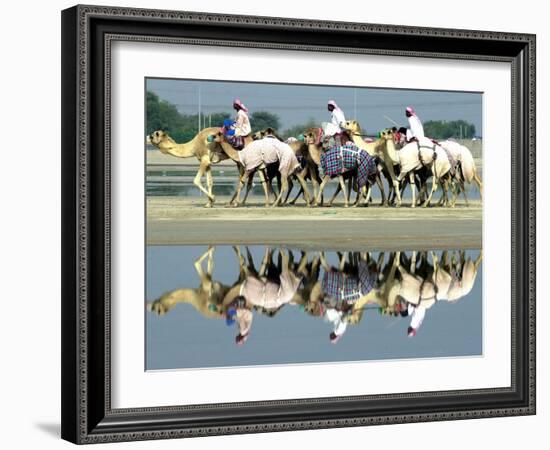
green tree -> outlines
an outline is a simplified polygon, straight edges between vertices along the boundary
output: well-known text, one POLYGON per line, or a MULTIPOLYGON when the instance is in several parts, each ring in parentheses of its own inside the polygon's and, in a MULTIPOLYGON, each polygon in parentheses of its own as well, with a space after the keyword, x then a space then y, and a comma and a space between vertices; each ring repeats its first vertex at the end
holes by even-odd
POLYGON ((474 125, 463 120, 457 120, 453 121, 428 121, 424 123, 424 131, 426 136, 436 139, 461 138, 469 139, 474 137, 476 130, 474 125))
POLYGON ((267 111, 256 111, 250 115, 250 120, 253 132, 263 130, 269 127, 274 128, 275 130, 279 129, 281 125, 279 115, 271 113, 267 111))
MULTIPOLYGON (((172 138, 179 142, 185 142, 193 138, 198 133, 198 114, 181 114, 172 103, 160 99, 156 93, 148 91, 146 98, 146 130, 148 135, 156 130, 163 130, 169 133, 172 138)), ((205 114, 201 114, 201 126, 206 127, 210 126, 215 127, 221 127, 224 120, 230 118, 229 112, 217 112, 219 113, 205 114)))
POLYGON ((173 133, 182 127, 184 123, 184 119, 177 109, 176 106, 166 101, 159 99, 158 95, 148 90, 146 100, 146 130, 148 134, 156 130, 162 130, 173 133))
POLYGON ((315 122, 314 118, 310 118, 305 124, 299 124, 292 127, 284 131, 281 135, 281 137, 285 139, 289 137, 296 137, 301 134, 306 130, 309 128, 315 127, 319 127, 319 124, 315 122))

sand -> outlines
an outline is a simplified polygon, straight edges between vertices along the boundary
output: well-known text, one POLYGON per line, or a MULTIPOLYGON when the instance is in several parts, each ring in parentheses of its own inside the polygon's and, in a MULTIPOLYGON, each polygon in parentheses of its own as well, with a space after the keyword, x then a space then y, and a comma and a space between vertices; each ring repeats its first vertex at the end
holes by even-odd
POLYGON ((455 208, 442 207, 412 208, 406 202, 401 208, 376 206, 349 208, 340 206, 309 208, 303 205, 266 208, 262 205, 263 197, 251 197, 246 207, 234 208, 225 207, 229 197, 217 197, 214 208, 204 208, 205 198, 191 197, 147 197, 147 244, 152 245, 175 245, 260 244, 293 246, 308 249, 345 250, 417 250, 440 249, 477 249, 482 247, 482 207, 480 201, 471 201, 469 207, 459 200, 455 208))

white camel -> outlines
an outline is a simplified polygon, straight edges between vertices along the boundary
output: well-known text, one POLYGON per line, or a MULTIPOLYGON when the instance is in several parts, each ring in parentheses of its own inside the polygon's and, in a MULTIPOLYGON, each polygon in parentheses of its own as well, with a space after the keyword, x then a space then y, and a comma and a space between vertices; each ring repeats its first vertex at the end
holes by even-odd
MULTIPOLYGON (((416 196, 415 171, 419 170, 424 167, 430 168, 432 176, 432 188, 430 194, 424 202, 423 206, 428 206, 437 188, 438 184, 441 184, 443 189, 447 191, 447 183, 452 167, 451 162, 445 150, 440 146, 428 138, 422 138, 419 140, 408 143, 399 150, 400 173, 397 178, 398 184, 406 177, 408 177, 412 192, 412 207, 416 207, 416 196)), ((398 207, 401 203, 401 198, 398 194, 398 207)))
POLYGON ((470 150, 465 146, 453 140, 447 140, 439 143, 443 148, 447 150, 460 165, 460 176, 456 177, 458 182, 464 195, 466 205, 468 205, 468 201, 465 190, 464 183, 470 183, 474 182, 477 186, 482 198, 482 182, 478 174, 474 159, 470 150))

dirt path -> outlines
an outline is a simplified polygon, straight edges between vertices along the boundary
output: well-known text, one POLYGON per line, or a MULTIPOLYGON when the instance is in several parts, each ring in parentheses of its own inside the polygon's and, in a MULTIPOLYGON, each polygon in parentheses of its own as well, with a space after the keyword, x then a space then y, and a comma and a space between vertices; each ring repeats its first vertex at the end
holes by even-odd
POLYGON ((456 208, 433 207, 429 208, 411 208, 406 204, 400 208, 387 208, 376 206, 365 208, 345 208, 341 206, 310 208, 303 206, 287 206, 279 208, 264 208, 259 197, 253 197, 246 208, 227 208, 223 206, 228 198, 217 198, 217 205, 211 209, 203 207, 204 199, 179 197, 147 197, 147 244, 159 245, 194 244, 198 245, 221 244, 250 244, 295 245, 304 248, 314 248, 360 250, 406 250, 472 248, 481 248, 482 234, 482 207, 479 201, 471 203, 470 208, 459 202, 456 208))

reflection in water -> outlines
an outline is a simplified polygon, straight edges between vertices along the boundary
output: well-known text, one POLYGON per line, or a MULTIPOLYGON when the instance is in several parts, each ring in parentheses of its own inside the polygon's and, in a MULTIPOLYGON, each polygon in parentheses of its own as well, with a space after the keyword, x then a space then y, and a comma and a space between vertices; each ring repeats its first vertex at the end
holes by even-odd
MULTIPOLYGON (((279 333, 286 334, 288 322, 295 325, 297 319, 282 312, 288 311, 320 321, 325 330, 326 342, 339 343, 336 347, 345 348, 343 336, 352 328, 364 321, 367 314, 378 316, 392 327, 389 331, 410 337, 421 336, 424 323, 428 322, 432 311, 444 304, 455 303, 467 296, 474 286, 482 257, 482 252, 460 251, 382 252, 299 252, 281 248, 254 248, 255 256, 249 247, 232 247, 232 256, 223 258, 223 266, 233 265, 234 281, 216 280, 214 269, 215 247, 210 247, 192 263, 198 279, 198 287, 181 287, 165 292, 147 303, 148 320, 159 320, 171 315, 177 304, 190 304, 197 312, 189 311, 178 320, 180 329, 189 328, 191 321, 198 320, 197 311, 204 318, 220 321, 218 327, 233 329, 233 338, 238 347, 248 347, 256 334, 255 328, 266 325, 258 319, 281 317, 278 324, 279 333), (395 322, 403 324, 393 329, 395 322)), ((188 360, 185 364, 165 362, 154 366, 171 367, 190 367, 194 364, 188 360)), ((248 360, 248 364, 263 364, 272 362, 264 351, 258 361, 248 360)), ((293 332, 299 336, 307 332, 310 322, 303 322, 303 330, 293 332)), ((445 349, 434 347, 433 355, 446 356, 445 349)), ((157 336, 150 329, 148 338, 154 340, 157 336)), ((194 339, 208 341, 194 332, 194 339)), ((222 365, 212 360, 207 366, 222 365)), ((154 355, 148 355, 148 361, 156 360, 154 355)), ((477 308, 473 313, 479 315, 482 309, 477 308)), ((158 323, 157 331, 162 329, 162 323, 158 323)))

